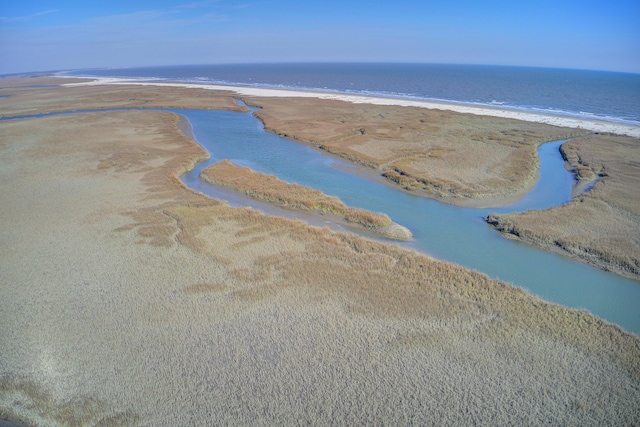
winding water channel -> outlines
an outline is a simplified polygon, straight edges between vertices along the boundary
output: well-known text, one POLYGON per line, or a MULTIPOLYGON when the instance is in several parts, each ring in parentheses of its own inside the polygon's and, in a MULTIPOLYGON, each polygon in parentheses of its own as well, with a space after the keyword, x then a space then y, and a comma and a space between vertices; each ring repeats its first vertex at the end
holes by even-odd
MULTIPOLYGON (((316 188, 327 194, 337 196, 348 205, 387 214, 396 222, 409 228, 414 236, 413 241, 399 244, 441 259, 473 269, 521 287, 546 300, 572 308, 583 309, 640 336, 640 282, 609 273, 563 256, 543 251, 503 237, 482 220, 491 212, 504 213, 546 208, 563 204, 570 200, 573 177, 565 168, 558 149, 564 140, 543 144, 538 151, 540 158, 540 178, 534 189, 522 199, 508 207, 480 209, 458 207, 402 192, 362 174, 359 167, 304 145, 279 137, 264 130, 262 123, 249 113, 208 110, 175 110, 168 110, 181 115, 189 121, 195 139, 212 156, 181 178, 193 190, 230 202, 231 206, 252 206, 266 213, 303 219, 311 224, 343 229, 340 225, 329 223, 318 217, 285 210, 255 201, 229 190, 207 184, 198 178, 203 168, 224 159, 266 173, 278 176, 282 180, 316 188)), ((99 111, 87 110, 64 113, 54 113, 5 118, 0 121, 33 118, 64 114, 74 114, 99 111)))
MULTIPOLYGON (((574 308, 585 309, 636 334, 640 334, 640 317, 636 309, 640 301, 640 282, 618 276, 556 254, 550 253, 504 238, 484 222, 483 217, 492 212, 510 212, 545 208, 565 203, 570 199, 573 177, 565 168, 558 149, 564 140, 542 145, 539 150, 541 162, 540 179, 535 188, 521 200, 504 208, 477 209, 457 207, 402 192, 359 174, 356 166, 308 147, 266 132, 261 123, 249 113, 214 111, 171 110, 189 119, 195 139, 211 154, 211 158, 183 177, 185 183, 197 191, 230 201, 235 206, 252 206, 266 212, 294 217, 305 216, 269 206, 205 183, 198 178, 202 168, 225 158, 258 171, 275 175, 283 180, 313 187, 340 198, 348 205, 388 214, 395 221, 409 228, 414 233, 414 240, 403 245, 438 258, 459 264, 521 287, 546 300, 574 308)), ((324 226, 317 218, 311 223, 324 226)))

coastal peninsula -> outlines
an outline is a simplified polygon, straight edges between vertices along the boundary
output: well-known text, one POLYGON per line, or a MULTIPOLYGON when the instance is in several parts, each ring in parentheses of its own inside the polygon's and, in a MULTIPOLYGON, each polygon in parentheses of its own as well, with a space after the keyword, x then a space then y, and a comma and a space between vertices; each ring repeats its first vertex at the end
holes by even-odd
POLYGON ((177 108, 201 108, 203 98, 211 108, 240 109, 231 93, 131 86, 27 88, 34 82, 29 78, 18 88, 1 85, 0 112, 4 117, 81 109, 128 108, 120 111, 102 111, 0 121, 0 216, 7 225, 0 230, 0 317, 0 417, 31 425, 174 425, 239 424, 272 425, 288 420, 322 424, 463 424, 467 423, 584 425, 589 424, 640 424, 640 338, 588 313, 548 303, 514 286, 395 245, 307 225, 301 221, 268 216, 250 208, 236 208, 188 189, 178 177, 208 155, 205 150, 178 129, 179 116, 166 111, 132 110, 130 106, 154 105, 177 108))

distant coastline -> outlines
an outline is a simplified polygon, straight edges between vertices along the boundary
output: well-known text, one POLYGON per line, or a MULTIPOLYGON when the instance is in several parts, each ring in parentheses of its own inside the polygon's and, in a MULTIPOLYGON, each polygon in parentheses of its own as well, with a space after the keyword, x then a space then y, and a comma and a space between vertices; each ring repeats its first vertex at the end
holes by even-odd
MULTIPOLYGON (((64 86, 124 85, 163 86, 167 87, 200 88, 211 90, 231 91, 243 96, 270 97, 301 97, 339 100, 358 104, 362 103, 380 105, 388 105, 414 107, 445 110, 484 116, 507 118, 564 127, 569 127, 588 130, 595 132, 640 137, 640 127, 601 119, 592 120, 555 115, 548 113, 537 113, 514 110, 502 107, 479 106, 454 102, 412 100, 408 99, 344 94, 333 92, 305 91, 251 87, 173 82, 162 81, 158 79, 139 79, 96 77, 90 77, 93 81, 67 84, 64 86)), ((78 77, 61 75, 60 77, 78 77)))
POLYGON ((409 100, 493 108, 589 120, 600 120, 640 127, 640 74, 597 71, 508 66, 446 64, 376 63, 274 63, 270 64, 242 64, 186 65, 80 70, 72 70, 62 73, 76 76, 118 78, 226 86, 328 93, 332 94, 409 100))

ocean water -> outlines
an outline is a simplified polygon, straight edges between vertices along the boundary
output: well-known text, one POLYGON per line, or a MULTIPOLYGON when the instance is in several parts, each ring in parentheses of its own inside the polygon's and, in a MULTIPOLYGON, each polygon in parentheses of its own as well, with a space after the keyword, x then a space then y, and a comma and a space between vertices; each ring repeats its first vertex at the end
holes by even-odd
POLYGON ((428 64, 306 63, 300 64, 194 65, 114 69, 98 69, 74 71, 66 74, 107 77, 148 78, 174 81, 314 91, 323 91, 376 96, 445 101, 539 112, 590 119, 598 119, 640 126, 640 74, 577 70, 497 66, 428 64))

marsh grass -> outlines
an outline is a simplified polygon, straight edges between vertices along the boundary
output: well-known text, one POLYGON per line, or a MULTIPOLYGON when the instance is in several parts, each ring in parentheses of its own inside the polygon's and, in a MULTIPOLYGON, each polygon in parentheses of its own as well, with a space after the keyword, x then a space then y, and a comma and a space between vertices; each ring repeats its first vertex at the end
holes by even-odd
POLYGON ((52 394, 28 380, 2 376, 0 380, 0 418, 7 418, 30 425, 97 426, 132 426, 139 425, 141 418, 130 410, 119 411, 108 407, 107 403, 88 397, 77 397, 67 400, 59 400, 52 394), (8 400, 13 404, 9 407, 3 405, 8 400))
POLYGON ((205 168, 200 176, 211 184, 229 187, 253 198, 289 208, 308 211, 314 211, 341 216, 346 222, 358 225, 391 238, 403 240, 411 239, 411 233, 407 230, 393 224, 390 218, 386 214, 376 213, 346 206, 339 198, 327 195, 318 190, 293 183, 287 183, 272 175, 257 172, 247 167, 238 166, 227 159, 205 168))
POLYGON ((594 135, 587 137, 574 139, 562 145, 561 152, 579 180, 595 181, 595 185, 589 192, 577 195, 567 204, 541 211, 533 211, 503 215, 490 214, 486 221, 504 234, 543 248, 561 253, 610 271, 640 280, 640 140, 634 138, 609 135, 594 135))
MULTIPOLYGON (((249 110, 237 104, 232 92, 152 86, 126 85, 118 85, 107 88, 98 86, 72 87, 36 88, 13 86, 3 78, 0 82, 0 94, 12 95, 7 98, 0 98, 0 117, 5 117, 85 110, 96 110, 120 108, 180 108, 205 110, 216 109, 244 112, 249 110)), ((70 79, 55 79, 47 78, 47 84, 61 84, 71 83, 70 79)), ((31 85, 38 85, 38 79, 32 79, 31 85)))
MULTIPOLYGON (((267 216, 249 208, 234 208, 186 189, 176 175, 204 155, 196 143, 178 134, 171 114, 148 111, 81 115, 2 124, 0 130, 12 148, 43 135, 38 147, 51 149, 45 157, 0 153, 32 173, 1 176, 2 200, 29 201, 25 206, 47 206, 47 228, 26 209, 10 222, 18 237, 0 261, 5 282, 0 288, 3 321, 13 326, 0 329, 2 362, 0 366, 0 414, 32 424, 93 425, 257 424, 268 425, 293 423, 346 424, 639 425, 640 339, 590 314, 547 303, 522 290, 480 274, 394 245, 309 226, 301 221, 267 216), (62 196, 55 193, 39 205, 41 184, 54 177, 61 183, 80 183, 96 193, 89 200, 69 191, 64 206, 51 202, 62 196), (77 210, 90 210, 99 202, 107 206, 97 222, 79 225, 73 216, 77 210), (64 400, 48 390, 51 383, 59 387, 82 380, 84 388, 107 400, 66 388, 64 400), (173 238, 172 247, 155 247, 153 237, 173 238), (11 264, 5 260, 16 251, 18 260, 33 259, 41 262, 11 264), (115 132, 124 127, 141 131, 146 135, 115 132), (21 360, 6 348, 25 350, 21 360), (89 345, 76 333, 79 329, 92 341, 89 345), (92 180, 76 171, 90 169, 92 180), (54 357, 44 358, 41 349, 49 349, 54 357), (128 155, 109 158, 118 149, 128 155), (102 159, 109 159, 108 167, 98 168, 102 159), (131 404, 130 410, 115 401, 131 404)), ((3 214, 14 204, 2 203, 3 214)))
POLYGON ((309 144, 352 161, 378 170, 385 178, 407 190, 414 191, 453 203, 460 203, 460 199, 504 199, 525 192, 535 180, 538 169, 537 148, 541 143, 586 134, 579 130, 507 119, 491 118, 459 113, 410 107, 367 105, 356 105, 341 101, 304 98, 245 98, 247 103, 261 107, 255 114, 264 123, 267 130, 284 137, 309 144))

